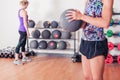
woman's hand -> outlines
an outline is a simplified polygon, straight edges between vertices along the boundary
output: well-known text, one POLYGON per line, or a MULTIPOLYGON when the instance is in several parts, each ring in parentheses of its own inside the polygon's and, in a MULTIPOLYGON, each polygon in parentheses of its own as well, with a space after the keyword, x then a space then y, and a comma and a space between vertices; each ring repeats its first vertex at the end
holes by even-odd
POLYGON ((75 9, 74 11, 70 10, 72 11, 67 11, 66 18, 69 19, 69 23, 70 22, 74 20, 80 20, 82 16, 81 12, 79 10, 75 9))
POLYGON ((30 37, 30 34, 28 30, 27 33, 27 37, 30 37))

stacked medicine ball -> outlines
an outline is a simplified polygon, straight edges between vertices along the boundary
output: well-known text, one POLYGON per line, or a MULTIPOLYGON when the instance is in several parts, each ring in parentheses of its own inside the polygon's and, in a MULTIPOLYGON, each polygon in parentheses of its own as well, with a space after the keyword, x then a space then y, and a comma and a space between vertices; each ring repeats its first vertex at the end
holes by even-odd
POLYGON ((36 40, 32 40, 30 43, 30 48, 33 49, 40 49, 38 50, 43 49, 52 49, 53 50, 54 49, 63 50, 67 48, 67 42, 65 41, 56 41, 52 40, 48 41, 46 40, 40 40, 39 42, 36 40))
POLYGON ((50 39, 51 33, 49 30, 45 30, 43 31, 42 32, 42 38, 45 39, 50 39))
POLYGON ((48 41, 42 40, 41 40, 38 45, 38 48, 41 49, 46 49, 48 45, 47 42, 48 41))
POLYGON ((33 30, 31 34, 33 38, 39 38, 40 36, 40 31, 38 30, 33 30))
MULTIPOLYGON (((59 26, 58 22, 54 20, 54 21, 49 22, 51 21, 44 21, 43 24, 44 28, 40 28, 44 30, 36 29, 32 30, 31 34, 33 38, 40 39, 38 38, 45 39, 70 39, 71 37, 71 32, 61 31, 59 26)), ((31 26, 35 26, 35 22, 32 20, 30 21, 29 22, 30 27, 31 26)))
POLYGON ((30 28, 34 28, 35 24, 35 21, 33 20, 28 20, 28 27, 30 28))
POLYGON ((67 41, 60 41, 62 40, 58 41, 53 39, 70 39, 71 37, 71 33, 69 32, 65 32, 58 29, 59 27, 57 26, 59 26, 57 21, 50 21, 52 22, 48 21, 44 21, 43 24, 44 28, 41 28, 44 30, 37 29, 33 29, 31 33, 32 34, 32 38, 35 40, 31 40, 29 45, 31 49, 53 49, 51 50, 56 49, 62 50, 67 48, 67 41), (57 29, 52 29, 55 28, 57 29))
MULTIPOLYGON (((52 21, 44 21, 43 23, 43 27, 44 28, 38 29, 33 30, 31 34, 33 35, 31 36, 35 39, 30 41, 30 45, 29 45, 31 49, 39 49, 37 50, 42 49, 49 49, 53 50, 55 49, 62 50, 67 49, 67 43, 68 43, 66 39, 71 39, 72 34, 71 33, 71 32, 75 32, 76 31, 80 28, 82 21, 80 21, 66 22, 69 21, 65 19, 65 15, 66 11, 64 12, 63 13, 60 18, 60 26, 58 22, 54 20, 52 21), (62 31, 61 29, 62 28, 66 31, 62 31)), ((29 24, 33 26, 34 26, 35 22, 33 21, 29 21, 29 24)), ((71 9, 71 10, 75 11, 72 9, 71 9)))
POLYGON ((67 48, 67 43, 65 41, 62 41, 58 42, 57 46, 59 50, 63 50, 67 48))
POLYGON ((61 31, 59 30, 56 30, 52 31, 52 38, 55 39, 60 39, 61 37, 61 31))
POLYGON ((57 21, 50 21, 52 22, 48 21, 44 21, 43 23, 43 27, 46 28, 58 28, 59 25, 57 21))

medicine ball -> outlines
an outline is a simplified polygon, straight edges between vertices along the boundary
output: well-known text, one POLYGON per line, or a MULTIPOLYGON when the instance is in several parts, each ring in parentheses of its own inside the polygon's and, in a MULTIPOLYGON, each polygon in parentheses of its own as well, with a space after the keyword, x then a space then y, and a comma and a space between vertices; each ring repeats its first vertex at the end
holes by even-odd
POLYGON ((57 28, 58 26, 58 22, 56 21, 52 21, 51 24, 51 28, 57 28))
POLYGON ((61 38, 61 31, 58 30, 54 30, 52 33, 52 38, 57 39, 61 38))
POLYGON ((67 43, 64 41, 60 41, 59 43, 58 41, 57 47, 58 49, 63 50, 67 48, 67 43))
POLYGON ((36 56, 36 54, 33 50, 28 52, 27 52, 26 56, 36 56))
POLYGON ((36 56, 36 53, 33 51, 29 52, 31 53, 31 56, 36 56))
POLYGON ((65 30, 69 32, 74 32, 80 29, 80 28, 82 24, 82 20, 74 20, 70 22, 69 23, 69 19, 66 18, 66 15, 67 11, 76 11, 73 9, 67 9, 69 10, 65 10, 60 17, 60 26, 65 30))
POLYGON ((30 28, 34 28, 35 24, 36 23, 32 20, 28 20, 28 27, 30 28))
POLYGON ((45 39, 49 39, 51 35, 51 32, 49 30, 46 30, 42 31, 42 38, 45 39))
POLYGON ((53 41, 49 41, 48 44, 48 48, 51 49, 56 49, 57 47, 57 42, 53 41))
POLYGON ((32 40, 30 43, 30 48, 35 49, 39 48, 38 47, 38 41, 36 40, 32 40))
POLYGON ((62 32, 61 39, 70 39, 71 37, 71 32, 62 31, 61 34, 62 32))
POLYGON ((33 38, 39 38, 40 36, 40 31, 38 30, 33 30, 32 33, 31 33, 33 38))
POLYGON ((50 26, 50 22, 48 21, 44 21, 43 24, 44 28, 49 28, 50 26))
POLYGON ((47 41, 46 41, 43 40, 39 42, 39 44, 38 48, 41 49, 46 49, 47 47, 47 41))

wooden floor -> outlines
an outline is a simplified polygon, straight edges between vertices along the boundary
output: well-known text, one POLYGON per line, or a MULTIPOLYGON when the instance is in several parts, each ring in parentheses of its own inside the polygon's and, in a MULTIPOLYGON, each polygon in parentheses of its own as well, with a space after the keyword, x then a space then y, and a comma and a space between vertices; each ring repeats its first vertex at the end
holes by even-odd
MULTIPOLYGON (((18 66, 13 64, 13 59, 0 59, 0 80, 83 80, 83 76, 82 71, 81 63, 73 63, 70 58, 67 58, 63 57, 65 58, 61 57, 63 58, 57 57, 44 57, 39 56, 35 57, 32 57, 32 62, 28 63, 27 63, 23 65, 18 66)), ((111 64, 113 65, 106 65, 105 68, 104 76, 104 80, 120 80, 120 65, 116 64, 111 64)))

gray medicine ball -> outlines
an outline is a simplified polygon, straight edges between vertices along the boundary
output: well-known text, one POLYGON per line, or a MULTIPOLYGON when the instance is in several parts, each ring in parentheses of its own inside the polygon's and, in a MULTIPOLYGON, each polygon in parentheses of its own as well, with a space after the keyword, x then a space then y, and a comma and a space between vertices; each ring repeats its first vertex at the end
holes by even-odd
POLYGON ((80 29, 80 28, 82 24, 82 20, 74 20, 70 22, 67 20, 70 20, 66 18, 66 15, 67 11, 76 11, 73 9, 69 9, 67 10, 66 10, 61 14, 60 19, 60 26, 65 30, 69 32, 74 32, 80 29))

